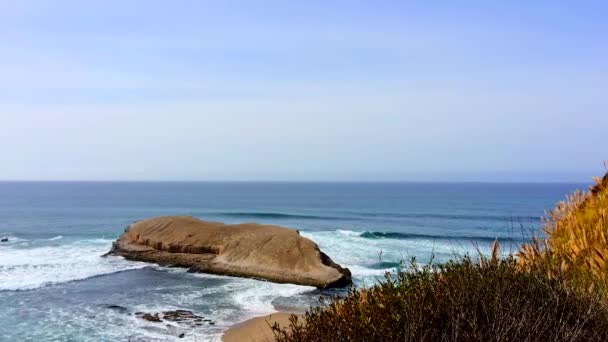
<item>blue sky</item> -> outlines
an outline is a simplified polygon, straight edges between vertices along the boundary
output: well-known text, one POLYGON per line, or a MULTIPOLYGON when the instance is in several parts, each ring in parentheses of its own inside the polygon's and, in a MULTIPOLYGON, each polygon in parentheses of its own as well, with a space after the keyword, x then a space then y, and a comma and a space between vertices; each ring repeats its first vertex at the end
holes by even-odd
POLYGON ((608 158, 608 6, 602 2, 513 1, 394 1, 359 2, 217 1, 0 1, 0 179, 73 180, 249 180, 586 181, 604 171, 602 162, 608 158))

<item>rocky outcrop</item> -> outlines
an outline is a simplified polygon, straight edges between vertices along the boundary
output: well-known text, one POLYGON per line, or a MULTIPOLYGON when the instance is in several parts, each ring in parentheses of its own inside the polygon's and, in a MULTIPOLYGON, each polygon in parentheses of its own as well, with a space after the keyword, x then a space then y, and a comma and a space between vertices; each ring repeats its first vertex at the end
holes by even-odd
POLYGON ((314 242, 299 235, 296 230, 270 225, 261 225, 252 223, 231 225, 215 222, 205 222, 192 217, 178 216, 168 216, 149 219, 131 224, 114 244, 109 254, 120 255, 131 260, 145 261, 165 265, 189 268, 193 272, 200 272, 263 279, 280 283, 291 283, 321 288, 342 287, 351 283, 351 275, 349 270, 338 265, 322 252, 314 242))
POLYGON ((136 312, 135 316, 147 321, 156 323, 165 322, 173 322, 188 325, 192 327, 200 326, 204 324, 215 325, 215 322, 202 316, 196 315, 192 311, 186 310, 171 310, 173 311, 168 311, 153 313, 136 312))

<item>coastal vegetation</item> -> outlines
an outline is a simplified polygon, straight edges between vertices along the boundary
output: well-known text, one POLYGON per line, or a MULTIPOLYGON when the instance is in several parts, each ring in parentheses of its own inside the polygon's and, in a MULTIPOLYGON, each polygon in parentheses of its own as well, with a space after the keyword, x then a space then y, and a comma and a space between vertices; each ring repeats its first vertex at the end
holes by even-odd
POLYGON ((590 188, 589 192, 578 191, 567 197, 567 201, 559 202, 556 208, 548 213, 543 228, 546 238, 534 237, 531 243, 524 244, 517 255, 519 265, 524 269, 532 269, 543 273, 552 278, 564 278, 572 288, 583 291, 599 292, 606 297, 606 289, 608 282, 608 172, 604 177, 595 179, 595 185, 590 188))
POLYGON ((445 263, 420 266, 414 260, 369 289, 351 289, 345 297, 323 301, 312 307, 299 321, 294 315, 288 327, 272 326, 277 341, 372 341, 376 340, 431 341, 608 341, 608 303, 606 293, 608 266, 608 173, 587 192, 577 192, 558 204, 555 210, 549 212, 543 226, 544 235, 534 237, 530 242, 524 244, 516 255, 500 258, 498 242, 494 244, 491 256, 474 258, 466 256, 445 263))

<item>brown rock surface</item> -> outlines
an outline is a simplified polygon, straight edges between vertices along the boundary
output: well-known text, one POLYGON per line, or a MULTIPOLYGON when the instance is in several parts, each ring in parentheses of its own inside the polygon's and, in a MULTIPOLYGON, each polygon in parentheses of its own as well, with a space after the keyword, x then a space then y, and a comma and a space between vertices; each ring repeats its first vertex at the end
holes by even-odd
POLYGON ((299 235, 296 230, 272 225, 262 225, 250 223, 231 225, 215 222, 208 222, 185 216, 168 216, 153 218, 137 222, 129 226, 122 235, 114 244, 109 254, 120 255, 128 259, 181 267, 188 267, 191 271, 245 277, 259 278, 281 283, 291 283, 322 288, 347 286, 351 281, 350 271, 334 263, 328 256, 321 252, 314 242, 299 235))

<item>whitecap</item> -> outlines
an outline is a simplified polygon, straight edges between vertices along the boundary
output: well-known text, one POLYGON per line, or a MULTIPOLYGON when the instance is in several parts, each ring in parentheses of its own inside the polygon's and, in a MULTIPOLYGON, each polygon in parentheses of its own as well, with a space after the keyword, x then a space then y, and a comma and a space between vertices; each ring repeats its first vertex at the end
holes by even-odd
POLYGON ((296 295, 315 290, 313 287, 289 284, 279 284, 270 282, 247 279, 243 282, 245 286, 238 291, 233 292, 232 298, 236 304, 253 314, 258 314, 262 315, 276 312, 275 308, 272 304, 273 300, 279 297, 291 297, 296 295))
POLYGON ((207 278, 226 279, 230 281, 222 287, 226 292, 231 293, 231 298, 232 302, 242 309, 245 317, 251 317, 273 313, 277 311, 272 304, 273 300, 280 297, 290 297, 316 290, 314 287, 291 284, 283 284, 249 278, 230 277, 225 276, 199 273, 191 274, 196 277, 207 278))
POLYGON ((385 271, 394 271, 394 269, 381 269, 370 267, 372 265, 385 262, 392 263, 407 262, 415 256, 418 263, 425 264, 432 260, 436 262, 443 262, 467 253, 477 255, 479 246, 481 253, 488 253, 490 246, 481 245, 477 246, 473 243, 453 240, 439 240, 419 238, 411 239, 370 239, 358 238, 363 233, 347 230, 337 230, 333 231, 302 231, 301 235, 315 241, 323 251, 339 264, 350 269, 356 283, 373 281, 374 277, 382 277, 385 271))
POLYGON ((29 241, 25 239, 17 237, 11 233, 0 233, 0 239, 5 239, 9 240, 1 243, 0 242, 0 247, 4 245, 7 245, 13 243, 21 243, 29 241))
POLYGON ((120 257, 110 256, 104 258, 100 257, 111 248, 111 240, 86 240, 57 246, 47 246, 32 248, 0 248, 0 290, 25 290, 37 288, 47 285, 68 282, 128 270, 142 268, 148 265, 144 263, 127 261, 120 257))
POLYGON ((349 230, 344 230, 338 229, 337 232, 344 235, 352 237, 360 237, 362 233, 361 232, 357 232, 349 230))

